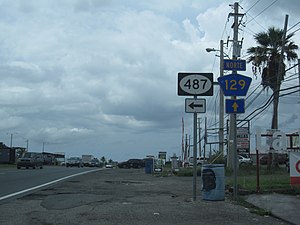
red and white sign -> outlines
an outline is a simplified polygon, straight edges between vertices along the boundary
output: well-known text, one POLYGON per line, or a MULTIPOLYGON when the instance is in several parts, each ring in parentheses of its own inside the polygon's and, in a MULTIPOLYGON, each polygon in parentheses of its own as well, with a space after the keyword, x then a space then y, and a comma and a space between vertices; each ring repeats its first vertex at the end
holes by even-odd
POLYGON ((300 187, 300 152, 290 152, 290 181, 292 186, 299 185, 300 187))
POLYGON ((237 130, 237 151, 240 153, 244 152, 242 153, 249 152, 250 150, 250 141, 249 136, 250 136, 249 132, 249 128, 247 127, 238 127, 237 130))

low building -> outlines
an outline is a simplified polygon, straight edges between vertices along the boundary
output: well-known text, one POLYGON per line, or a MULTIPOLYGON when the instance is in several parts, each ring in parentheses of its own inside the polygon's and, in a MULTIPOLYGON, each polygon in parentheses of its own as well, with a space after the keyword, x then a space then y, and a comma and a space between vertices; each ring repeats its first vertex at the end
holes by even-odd
POLYGON ((1 142, 0 143, 0 163, 3 164, 5 163, 10 164, 14 164, 16 159, 16 150, 13 148, 11 148, 7 146, 1 142))

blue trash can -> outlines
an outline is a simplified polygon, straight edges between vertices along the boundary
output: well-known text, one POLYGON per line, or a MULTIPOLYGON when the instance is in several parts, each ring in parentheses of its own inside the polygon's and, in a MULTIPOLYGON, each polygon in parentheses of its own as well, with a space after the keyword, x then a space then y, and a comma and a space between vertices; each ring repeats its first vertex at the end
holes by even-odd
POLYGON ((202 199, 205 200, 213 200, 211 201, 224 200, 225 198, 225 177, 224 164, 206 164, 202 166, 202 171, 201 175, 202 179, 202 199))
POLYGON ((145 173, 148 174, 152 174, 153 172, 154 161, 153 158, 146 158, 145 161, 145 173))

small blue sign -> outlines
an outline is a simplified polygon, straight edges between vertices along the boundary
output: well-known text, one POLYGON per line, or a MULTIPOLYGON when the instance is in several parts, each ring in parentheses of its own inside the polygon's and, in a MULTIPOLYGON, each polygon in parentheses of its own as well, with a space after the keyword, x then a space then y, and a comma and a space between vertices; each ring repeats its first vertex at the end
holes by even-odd
POLYGON ((218 82, 223 91, 224 95, 227 96, 246 96, 248 90, 250 86, 252 79, 252 78, 243 75, 237 74, 229 74, 231 75, 226 75, 218 78, 218 82))
POLYGON ((223 69, 226 70, 245 71, 246 71, 246 60, 232 60, 224 59, 224 65, 223 69))
POLYGON ((244 99, 226 99, 225 102, 225 108, 226 113, 231 114, 231 113, 235 113, 239 114, 241 113, 245 113, 245 103, 244 99))

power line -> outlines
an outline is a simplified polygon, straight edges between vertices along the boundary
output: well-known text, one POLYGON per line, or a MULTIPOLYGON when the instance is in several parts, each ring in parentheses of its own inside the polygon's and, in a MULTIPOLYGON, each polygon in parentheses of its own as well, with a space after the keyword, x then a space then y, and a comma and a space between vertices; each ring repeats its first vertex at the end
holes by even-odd
POLYGON ((273 1, 270 5, 265 8, 253 18, 249 21, 245 24, 248 24, 254 20, 268 9, 278 1, 279 0, 274 0, 276 1, 273 1))
MULTIPOLYGON (((270 106, 273 101, 274 95, 274 91, 273 93, 270 97, 265 104, 251 112, 251 113, 244 118, 244 120, 251 120, 262 113, 264 111, 270 106), (257 111, 261 110, 260 112, 256 113, 257 111), (253 116, 252 116, 255 112, 256 114, 253 116)), ((282 97, 287 95, 291 95, 291 94, 299 92, 300 90, 295 90, 297 91, 293 91, 288 93, 280 94, 279 97, 282 97)), ((290 88, 281 89, 278 91, 285 91, 300 87, 300 85, 295 85, 297 86, 288 87, 290 88)))
POLYGON ((288 32, 289 31, 299 24, 300 24, 300 21, 298 22, 292 26, 286 31, 288 32))
POLYGON ((299 27, 298 29, 293 32, 294 33, 298 32, 300 29, 299 27))
MULTIPOLYGON (((258 22, 257 22, 253 16, 251 14, 247 13, 246 14, 245 13, 246 17, 247 20, 247 16, 249 16, 253 19, 248 22, 246 21, 245 22, 240 24, 244 27, 247 27, 245 26, 253 20, 255 21, 257 25, 259 25, 262 29, 266 31, 267 29, 258 22)), ((255 34, 255 32, 251 31, 248 27, 249 30, 255 34)))
POLYGON ((257 0, 245 13, 249 12, 255 5, 261 1, 262 0, 257 0))

